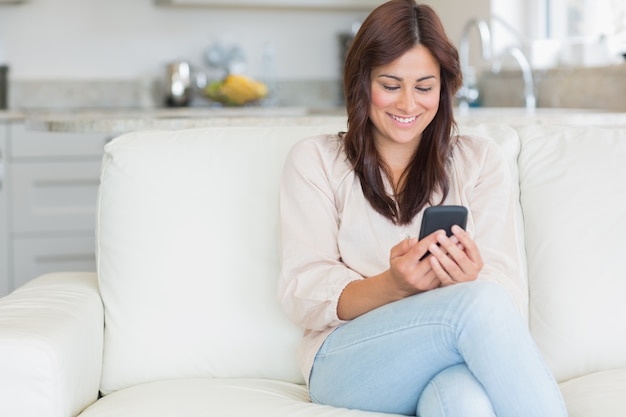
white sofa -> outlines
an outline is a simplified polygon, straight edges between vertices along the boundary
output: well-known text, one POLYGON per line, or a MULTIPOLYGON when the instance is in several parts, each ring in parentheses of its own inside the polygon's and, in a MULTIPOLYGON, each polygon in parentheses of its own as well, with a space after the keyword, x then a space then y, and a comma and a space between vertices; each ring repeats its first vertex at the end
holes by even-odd
MULTIPOLYGON (((275 299, 278 270, 277 196, 283 158, 294 141, 318 133, 345 130, 345 124, 289 127, 229 127, 167 132, 140 132, 123 135, 106 145, 98 204, 97 239, 98 273, 58 273, 41 276, 0 300, 0 417, 134 417, 259 416, 284 417, 365 416, 374 414, 310 404, 293 354, 302 332, 287 320, 275 299)), ((519 180, 526 254, 530 300, 529 319, 530 329, 560 385, 571 417, 626 417, 626 137, 626 129, 573 128, 544 126, 510 127, 499 125, 462 126, 462 132, 477 133, 493 138, 501 145, 511 165, 511 174, 519 180)))

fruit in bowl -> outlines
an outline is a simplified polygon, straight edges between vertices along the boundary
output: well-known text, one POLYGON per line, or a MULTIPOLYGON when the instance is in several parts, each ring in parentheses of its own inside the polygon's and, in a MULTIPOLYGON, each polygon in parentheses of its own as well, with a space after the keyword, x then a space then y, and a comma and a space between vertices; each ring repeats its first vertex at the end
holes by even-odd
POLYGON ((207 98, 221 103, 228 106, 240 106, 257 101, 266 97, 268 93, 268 89, 266 85, 247 76, 239 74, 229 74, 222 80, 209 83, 205 89, 205 94, 207 98))

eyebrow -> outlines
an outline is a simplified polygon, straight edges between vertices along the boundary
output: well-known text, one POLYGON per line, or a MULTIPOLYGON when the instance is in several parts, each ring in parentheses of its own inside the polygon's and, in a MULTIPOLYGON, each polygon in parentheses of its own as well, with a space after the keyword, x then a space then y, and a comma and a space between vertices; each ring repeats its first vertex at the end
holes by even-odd
MULTIPOLYGON (((404 80, 400 77, 399 77, 392 75, 386 74, 382 74, 377 77, 379 78, 384 77, 393 79, 397 81, 402 81, 404 80)), ((429 75, 417 79, 416 82, 419 82, 424 81, 430 79, 434 79, 437 77, 434 75, 429 75)))

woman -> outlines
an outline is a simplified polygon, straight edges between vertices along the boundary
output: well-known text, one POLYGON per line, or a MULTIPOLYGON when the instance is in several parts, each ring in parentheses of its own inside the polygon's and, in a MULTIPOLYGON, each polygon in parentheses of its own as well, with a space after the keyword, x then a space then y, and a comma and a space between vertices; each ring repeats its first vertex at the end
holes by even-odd
POLYGON ((515 197, 508 170, 496 145, 482 138, 453 135, 453 96, 461 84, 458 56, 433 9, 410 0, 392 0, 378 7, 366 18, 347 55, 344 77, 348 122, 347 133, 309 138, 295 145, 286 162, 281 193, 282 265, 279 296, 290 318, 306 330, 299 354, 312 401, 340 407, 418 416, 566 416, 566 411, 557 386, 535 347, 522 317, 527 301, 515 225, 515 197), (438 204, 466 206, 469 210, 467 232, 456 226, 450 238, 442 230, 416 241, 424 208, 438 204))

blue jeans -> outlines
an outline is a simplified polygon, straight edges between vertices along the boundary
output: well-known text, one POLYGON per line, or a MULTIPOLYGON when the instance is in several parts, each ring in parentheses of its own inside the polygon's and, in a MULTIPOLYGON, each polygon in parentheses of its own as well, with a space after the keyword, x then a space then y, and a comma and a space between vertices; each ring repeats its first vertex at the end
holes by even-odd
POLYGON ((558 387, 532 339, 527 327, 506 291, 497 284, 477 281, 437 289, 380 307, 337 328, 326 340, 316 356, 309 383, 311 399, 315 402, 339 407, 425 417, 447 416, 552 417, 566 417, 567 412, 558 387))

